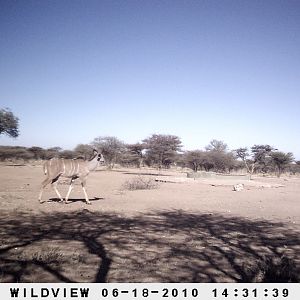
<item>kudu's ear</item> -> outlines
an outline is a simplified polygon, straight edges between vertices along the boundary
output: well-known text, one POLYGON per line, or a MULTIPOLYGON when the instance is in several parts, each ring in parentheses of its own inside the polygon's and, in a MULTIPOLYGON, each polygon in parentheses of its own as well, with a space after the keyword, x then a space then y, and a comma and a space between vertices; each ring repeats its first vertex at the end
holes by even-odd
POLYGON ((98 152, 94 147, 93 151, 93 155, 99 154, 98 153, 98 152))

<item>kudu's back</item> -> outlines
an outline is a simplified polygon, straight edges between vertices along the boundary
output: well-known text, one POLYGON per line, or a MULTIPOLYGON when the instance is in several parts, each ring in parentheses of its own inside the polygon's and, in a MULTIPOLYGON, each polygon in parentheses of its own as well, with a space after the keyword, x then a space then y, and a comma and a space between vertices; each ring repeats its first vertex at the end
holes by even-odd
POLYGON ((49 176, 51 177, 55 177, 59 175, 63 176, 64 177, 76 177, 88 175, 89 171, 87 167, 87 161, 83 160, 82 158, 76 159, 53 158, 45 162, 44 167, 44 173, 49 176))

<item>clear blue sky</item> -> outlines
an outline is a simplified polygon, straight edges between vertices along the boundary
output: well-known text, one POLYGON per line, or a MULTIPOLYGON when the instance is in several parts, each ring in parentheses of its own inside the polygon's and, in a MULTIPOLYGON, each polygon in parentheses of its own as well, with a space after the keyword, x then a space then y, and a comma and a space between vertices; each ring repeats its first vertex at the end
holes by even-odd
POLYGON ((256 144, 269 144, 283 151, 291 151, 300 160, 300 0, 244 1, 129 1, 20 1, 0 0, 0 107, 8 107, 20 118, 20 136, 15 140, 1 135, 0 144, 49 147, 60 146, 65 149, 72 149, 79 143, 89 143, 97 136, 115 136, 128 143, 138 142, 154 133, 178 135, 182 140, 185 149, 202 149, 212 139, 224 140, 231 149, 256 144))

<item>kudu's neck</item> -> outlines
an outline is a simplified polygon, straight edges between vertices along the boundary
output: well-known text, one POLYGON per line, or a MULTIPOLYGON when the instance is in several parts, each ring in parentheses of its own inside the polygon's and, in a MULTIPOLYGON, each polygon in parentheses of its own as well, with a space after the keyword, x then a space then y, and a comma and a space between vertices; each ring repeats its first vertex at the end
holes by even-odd
POLYGON ((96 169, 98 165, 98 159, 97 161, 98 155, 97 153, 91 160, 87 161, 87 166, 90 171, 92 171, 96 169))

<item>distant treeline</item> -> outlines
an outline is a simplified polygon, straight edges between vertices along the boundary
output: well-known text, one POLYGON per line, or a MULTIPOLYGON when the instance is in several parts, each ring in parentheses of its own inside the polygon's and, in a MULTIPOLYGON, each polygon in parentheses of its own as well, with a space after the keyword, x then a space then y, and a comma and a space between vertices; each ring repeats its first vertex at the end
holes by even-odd
POLYGON ((12 146, 0 146, 0 159, 1 161, 10 160, 15 160, 17 159, 26 161, 33 160, 44 160, 49 159, 53 157, 57 157, 72 158, 76 155, 75 151, 69 150, 63 150, 59 147, 55 147, 46 149, 39 147, 32 147, 12 146))
POLYGON ((144 139, 141 143, 127 144, 115 137, 99 137, 89 144, 79 144, 72 150, 64 150, 60 147, 44 148, 35 146, 31 147, 26 147, 0 146, 0 161, 7 161, 24 160, 22 161, 45 160, 53 157, 66 158, 64 159, 82 157, 87 160, 91 157, 93 148, 99 149, 105 157, 106 163, 109 168, 114 168, 116 164, 127 167, 138 167, 145 166, 161 168, 169 168, 173 166, 189 168, 196 172, 201 170, 228 173, 243 169, 250 174, 259 173, 275 173, 279 176, 284 172, 288 172, 292 174, 300 173, 300 161, 295 161, 292 152, 284 153, 269 145, 254 145, 249 149, 245 147, 229 151, 227 144, 222 141, 213 140, 203 149, 198 149, 191 151, 182 151, 182 146, 180 138, 173 135, 154 134, 148 138, 144 139))

